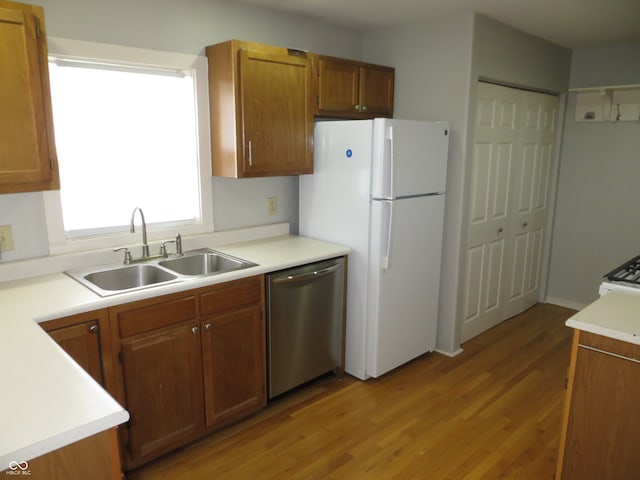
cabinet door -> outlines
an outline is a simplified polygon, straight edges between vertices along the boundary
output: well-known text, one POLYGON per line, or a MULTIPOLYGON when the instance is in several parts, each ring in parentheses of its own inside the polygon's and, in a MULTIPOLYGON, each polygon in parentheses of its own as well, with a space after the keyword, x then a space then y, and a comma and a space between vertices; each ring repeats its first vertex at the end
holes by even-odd
POLYGON ((0 0, 0 85, 0 168, 0 193, 23 192, 59 188, 54 142, 48 74, 46 39, 43 10, 38 7, 0 0))
POLYGON ((352 115, 359 113, 360 93, 359 81, 360 75, 360 68, 353 62, 334 59, 320 58, 318 61, 318 74, 319 78, 318 87, 318 113, 328 115, 339 113, 345 113, 352 115))
POLYGON ((103 385, 103 377, 100 346, 99 329, 97 320, 93 320, 51 330, 48 330, 48 334, 84 369, 99 383, 103 385))
POLYGON ((242 49, 239 52, 239 86, 240 106, 238 132, 242 162, 242 176, 289 175, 312 173, 313 135, 313 121, 310 59, 303 55, 282 55, 242 49))
POLYGON ((177 325, 163 328, 123 339, 121 346, 123 375, 126 395, 126 407, 131 416, 128 428, 129 443, 127 447, 133 461, 131 466, 138 465, 198 435, 203 428, 202 378, 199 329, 195 321, 191 320, 177 325))
POLYGON ((630 359, 579 346, 575 368, 573 390, 570 399, 569 416, 563 462, 560 479, 566 480, 640 479, 640 457, 638 453, 638 433, 640 429, 640 411, 638 407, 640 396, 640 358, 630 359))
POLYGON ((359 94, 361 109, 362 113, 369 116, 387 116, 391 117, 393 113, 394 87, 394 71, 392 68, 372 66, 360 67, 360 81, 359 94))
POLYGON ((232 421, 260 408, 266 403, 265 380, 265 330, 261 306, 258 304, 225 314, 211 317, 203 321, 203 357, 205 393, 206 423, 208 427, 232 421))

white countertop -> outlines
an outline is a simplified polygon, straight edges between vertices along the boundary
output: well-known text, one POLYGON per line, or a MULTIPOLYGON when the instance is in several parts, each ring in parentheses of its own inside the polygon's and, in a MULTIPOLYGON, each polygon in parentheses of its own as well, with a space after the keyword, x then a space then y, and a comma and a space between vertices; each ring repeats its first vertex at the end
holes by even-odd
POLYGON ((187 282, 162 286, 104 298, 98 296, 63 273, 56 273, 25 279, 0 283, 0 368, 2 383, 0 398, 0 472, 8 467, 10 462, 26 461, 125 422, 129 419, 128 412, 68 356, 36 323, 39 322, 156 296, 224 282, 348 254, 349 248, 306 238, 287 235, 215 247, 219 251, 256 263, 256 267, 202 278, 187 282))
POLYGON ((614 291, 603 296, 567 320, 566 325, 573 328, 640 345, 640 293, 631 293, 614 291))

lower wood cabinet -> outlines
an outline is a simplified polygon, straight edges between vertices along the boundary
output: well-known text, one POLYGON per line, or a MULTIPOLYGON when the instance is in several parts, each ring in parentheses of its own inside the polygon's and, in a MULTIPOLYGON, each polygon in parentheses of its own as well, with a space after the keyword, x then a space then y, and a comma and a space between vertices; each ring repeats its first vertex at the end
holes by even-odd
POLYGON ((574 340, 569 375, 564 424, 561 437, 556 480, 619 480, 640 478, 640 456, 637 451, 640 426, 640 346, 577 330, 574 334, 574 340))
POLYGON ((101 310, 62 318, 45 322, 41 325, 56 342, 82 367, 100 384, 104 386, 104 380, 101 353, 101 325, 107 320, 107 310, 101 310))
MULTIPOLYGON (((28 461, 28 474, 21 472, 20 478, 27 478, 35 480, 122 480, 118 442, 117 429, 112 428, 81 440, 49 453, 28 461)), ((6 478, 16 477, 15 471, 7 470, 5 474, 6 478)))
MULTIPOLYGON (((112 428, 31 460, 28 462, 30 474, 28 478, 48 480, 83 480, 89 478, 97 480, 121 480, 122 471, 117 428, 112 428)), ((112 371, 110 361, 103 362, 106 353, 110 352, 108 316, 108 309, 102 309, 43 322, 41 326, 67 353, 99 383, 105 387, 107 375, 112 371)))
POLYGON ((130 413, 131 419, 121 436, 125 469, 134 468, 220 427, 258 410, 266 404, 266 388, 264 296, 263 276, 258 276, 183 293, 155 298, 110 308, 110 316, 113 339, 119 346, 113 350, 118 359, 116 396, 130 413))
POLYGON ((193 321, 187 321, 174 326, 162 328, 122 340, 122 366, 126 396, 126 405, 131 417, 128 427, 128 440, 127 449, 135 462, 146 460, 200 434, 203 428, 202 384, 199 335, 192 330, 196 328, 193 321))
POLYGON ((260 309, 256 307, 250 307, 208 319, 203 332, 203 358, 205 383, 206 423, 207 427, 225 424, 261 407, 265 403, 264 360, 264 332, 260 309))

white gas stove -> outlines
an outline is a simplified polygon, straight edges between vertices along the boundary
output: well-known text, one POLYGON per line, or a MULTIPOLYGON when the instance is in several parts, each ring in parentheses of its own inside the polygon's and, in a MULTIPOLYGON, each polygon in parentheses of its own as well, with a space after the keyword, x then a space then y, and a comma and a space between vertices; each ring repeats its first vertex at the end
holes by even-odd
POLYGON ((640 255, 618 267, 605 275, 605 281, 600 285, 599 294, 602 296, 613 291, 623 291, 633 293, 640 293, 640 255))

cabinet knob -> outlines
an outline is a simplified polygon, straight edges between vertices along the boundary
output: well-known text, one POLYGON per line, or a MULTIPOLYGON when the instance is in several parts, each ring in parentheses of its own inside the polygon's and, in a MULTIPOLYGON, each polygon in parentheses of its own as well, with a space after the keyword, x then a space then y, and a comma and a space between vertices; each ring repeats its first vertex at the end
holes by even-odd
POLYGON ((91 333, 97 333, 99 329, 99 326, 96 324, 94 324, 90 326, 89 331, 91 333))
POLYGON ((206 323, 204 326, 204 327, 206 331, 210 331, 212 327, 211 323, 206 323))
POLYGON ((193 335, 197 335, 199 331, 199 328, 197 326, 193 326, 191 330, 193 335))
POLYGON ((368 107, 365 105, 362 106, 362 111, 365 112, 368 110, 368 107))
POLYGON ((522 223, 522 228, 526 228, 528 225, 528 221, 527 223, 526 221, 522 223))
POLYGON ((361 107, 359 106, 361 105, 355 105, 354 107, 355 111, 359 112, 361 107))
POLYGON ((501 227, 500 226, 497 230, 497 233, 500 234, 503 232, 503 228, 501 227))

